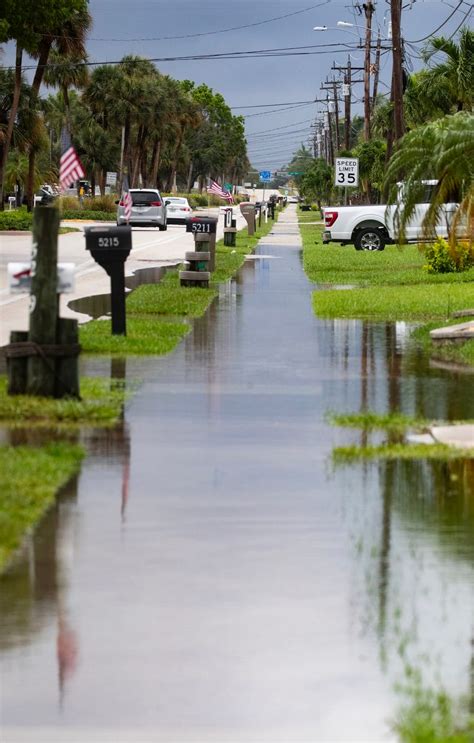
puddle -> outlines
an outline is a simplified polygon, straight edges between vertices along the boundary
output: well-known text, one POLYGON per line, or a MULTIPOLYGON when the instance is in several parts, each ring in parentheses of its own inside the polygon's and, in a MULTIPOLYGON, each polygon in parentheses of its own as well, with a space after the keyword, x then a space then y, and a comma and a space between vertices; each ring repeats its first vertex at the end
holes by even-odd
MULTIPOLYGON (((378 462, 335 468, 330 458, 334 445, 363 444, 366 433, 329 427, 326 412, 393 411, 439 420, 474 418, 474 389, 457 374, 429 366, 429 359, 409 344, 406 324, 318 320, 311 311, 311 287, 302 270, 298 251, 283 245, 271 249, 279 260, 246 261, 236 281, 225 284, 211 308, 174 352, 165 358, 128 358, 112 374, 142 382, 116 430, 84 437, 90 452, 81 472, 29 542, 21 560, 0 582, 0 657, 3 687, 2 731, 7 737, 25 730, 25 741, 119 740, 130 731, 129 740, 263 742, 345 740, 394 740, 390 725, 401 702, 395 688, 408 664, 421 669, 427 684, 441 678, 449 696, 470 698, 474 597, 474 462, 468 459, 455 462, 378 462)), ((83 371, 110 376, 110 360, 90 359, 83 371)))

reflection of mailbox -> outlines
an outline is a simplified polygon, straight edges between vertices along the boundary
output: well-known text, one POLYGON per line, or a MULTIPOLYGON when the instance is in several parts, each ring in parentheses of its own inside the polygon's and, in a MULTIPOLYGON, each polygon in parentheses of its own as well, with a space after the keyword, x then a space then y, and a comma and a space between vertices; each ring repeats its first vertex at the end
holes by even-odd
POLYGON ((191 232, 195 234, 215 234, 217 225, 217 219, 213 217, 200 216, 198 217, 192 217, 187 220, 186 225, 186 231, 191 232))
POLYGON ((93 226, 85 228, 86 249, 90 251, 95 261, 105 269, 111 280, 112 334, 126 334, 125 297, 125 286, 124 265, 132 248, 131 227, 127 226, 93 226))

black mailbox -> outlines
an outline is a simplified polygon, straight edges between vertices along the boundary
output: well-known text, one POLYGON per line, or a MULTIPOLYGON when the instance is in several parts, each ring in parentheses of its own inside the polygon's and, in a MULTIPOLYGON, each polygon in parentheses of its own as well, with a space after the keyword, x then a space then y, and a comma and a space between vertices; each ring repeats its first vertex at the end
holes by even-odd
POLYGON ((132 228, 128 226, 93 226, 85 228, 86 249, 90 251, 95 261, 105 269, 111 280, 111 298, 112 334, 126 335, 125 294, 125 282, 124 265, 130 253, 132 246, 132 228))
POLYGON ((200 217, 192 217, 187 220, 186 225, 186 231, 191 232, 197 234, 215 234, 217 225, 217 218, 211 217, 207 217, 204 216, 200 217))
POLYGON ((111 263, 120 262, 125 262, 132 248, 132 231, 130 226, 93 226, 85 228, 86 249, 89 250, 96 261, 107 270, 107 265, 111 263))

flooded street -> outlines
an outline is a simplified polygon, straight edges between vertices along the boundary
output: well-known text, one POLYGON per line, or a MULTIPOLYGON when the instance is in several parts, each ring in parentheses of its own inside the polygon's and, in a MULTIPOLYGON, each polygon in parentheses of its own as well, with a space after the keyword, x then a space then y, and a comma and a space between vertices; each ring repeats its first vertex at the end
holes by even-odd
POLYGON ((81 743, 162 741, 233 743, 397 740, 392 726, 412 699, 399 691, 413 668, 420 672, 422 687, 444 688, 454 698, 468 696, 474 709, 474 462, 364 462, 336 468, 331 459, 333 446, 362 440, 364 434, 334 428, 325 421, 328 411, 397 410, 429 418, 474 419, 473 377, 437 368, 409 346, 405 324, 318 320, 311 311, 311 285, 303 272, 295 208, 290 206, 256 252, 261 256, 246 262, 236 282, 229 285, 176 351, 166 358, 83 361, 85 373, 120 376, 140 384, 116 430, 82 435, 91 450, 77 479, 70 484, 28 544, 22 557, 0 581, 1 736, 3 742, 81 743))

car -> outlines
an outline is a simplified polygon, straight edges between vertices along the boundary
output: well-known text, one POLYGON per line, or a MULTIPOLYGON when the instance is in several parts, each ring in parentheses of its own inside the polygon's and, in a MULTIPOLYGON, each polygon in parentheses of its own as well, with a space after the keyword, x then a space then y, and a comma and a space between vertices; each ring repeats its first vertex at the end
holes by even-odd
POLYGON ((295 196, 288 196, 287 201, 287 203, 292 204, 290 203, 298 204, 299 202, 299 197, 295 196))
POLYGON ((192 210, 187 199, 183 197, 176 197, 168 196, 165 200, 165 204, 167 208, 168 218, 168 223, 178 223, 185 224, 187 220, 192 214, 192 210))
MULTIPOLYGON (((142 226, 156 226, 162 231, 167 230, 167 208, 162 198, 158 189, 145 188, 147 189, 130 189, 130 193, 132 198, 132 204, 131 217, 129 221, 129 225, 142 226)), ((117 215, 117 226, 125 225, 127 221, 125 218, 123 198, 118 202, 117 215)))

